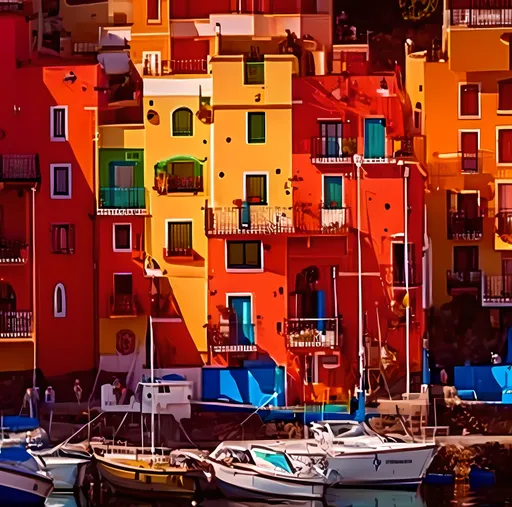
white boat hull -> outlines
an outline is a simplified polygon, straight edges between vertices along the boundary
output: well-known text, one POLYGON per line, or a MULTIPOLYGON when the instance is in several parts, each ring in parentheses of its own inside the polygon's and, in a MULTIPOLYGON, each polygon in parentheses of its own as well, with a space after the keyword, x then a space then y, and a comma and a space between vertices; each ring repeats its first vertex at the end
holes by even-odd
POLYGON ((71 491, 82 486, 84 481, 86 469, 89 462, 88 460, 62 457, 45 457, 44 462, 46 466, 46 470, 50 473, 54 480, 54 486, 56 491, 71 491))
POLYGON ((11 465, 0 465, 0 502, 4 505, 34 505, 43 504, 53 490, 53 483, 51 479, 42 472, 33 472, 21 466, 11 465))
POLYGON ((318 482, 294 480, 287 479, 283 476, 265 477, 251 470, 247 470, 226 466, 216 462, 211 462, 215 472, 215 479, 219 487, 225 496, 230 499, 261 499, 268 498, 291 499, 323 499, 325 491, 325 485, 318 482))

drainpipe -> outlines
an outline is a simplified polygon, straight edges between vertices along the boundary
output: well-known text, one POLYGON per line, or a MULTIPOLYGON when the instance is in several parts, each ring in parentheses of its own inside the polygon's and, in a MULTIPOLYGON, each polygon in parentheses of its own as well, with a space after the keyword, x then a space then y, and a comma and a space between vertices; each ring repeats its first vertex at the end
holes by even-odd
POLYGON ((357 170, 356 174, 357 182, 357 240, 358 246, 357 250, 358 254, 358 334, 359 356, 359 369, 360 373, 359 388, 360 392, 364 392, 364 336, 363 313, 362 280, 362 256, 361 233, 361 176, 362 156, 358 155, 354 155, 354 161, 357 170))
POLYGON ((406 324, 405 332, 406 336, 405 338, 406 342, 406 394, 410 394, 410 311, 409 288, 409 263, 408 240, 408 190, 409 166, 405 165, 403 177, 404 177, 404 254, 405 276, 405 285, 407 304, 405 308, 406 324))
POLYGON ((36 336, 36 315, 37 301, 36 278, 36 229, 35 222, 36 218, 35 207, 35 202, 36 188, 32 187, 31 192, 32 190, 32 332, 33 354, 33 387, 36 388, 36 375, 37 359, 36 336))
POLYGON ((214 50, 214 54, 215 56, 220 55, 221 51, 221 24, 216 22, 215 29, 214 50))

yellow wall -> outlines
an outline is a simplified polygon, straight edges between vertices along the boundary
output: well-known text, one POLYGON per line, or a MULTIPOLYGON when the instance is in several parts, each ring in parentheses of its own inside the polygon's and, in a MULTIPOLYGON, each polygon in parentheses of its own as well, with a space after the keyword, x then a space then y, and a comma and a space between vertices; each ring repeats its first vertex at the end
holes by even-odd
POLYGON ((199 350, 206 351, 206 332, 203 326, 207 319, 206 297, 207 283, 207 263, 208 245, 204 230, 204 213, 203 208, 208 195, 209 183, 209 160, 203 166, 203 192, 196 195, 179 193, 164 195, 160 195, 153 189, 155 172, 154 167, 158 162, 178 155, 193 156, 201 160, 210 158, 210 126, 204 124, 195 117, 199 102, 199 97, 160 97, 144 96, 145 136, 145 184, 150 196, 152 217, 146 221, 146 251, 159 262, 162 270, 166 270, 185 322, 199 350), (166 245, 166 219, 185 220, 193 220, 193 248, 202 260, 188 261, 176 259, 169 263, 164 260, 163 251, 166 245), (193 137, 171 137, 171 113, 179 107, 188 107, 194 114, 194 122, 193 137), (160 118, 160 125, 152 125, 147 120, 147 112, 150 108, 157 111, 160 118), (153 100, 153 105, 149 106, 149 100, 153 100))
MULTIPOLYGON (((426 160, 429 177, 429 191, 427 195, 428 217, 428 229, 433 248, 433 297, 435 306, 439 306, 451 299, 447 292, 446 270, 453 270, 453 246, 479 245, 479 267, 485 274, 496 275, 501 273, 501 253, 495 250, 494 189, 494 180, 503 174, 503 167, 496 167, 496 125, 512 125, 512 118, 497 115, 497 81, 506 77, 505 72, 467 73, 450 71, 450 63, 428 63, 414 55, 407 58, 407 90, 413 105, 418 101, 422 103, 426 160), (447 190, 479 190, 480 197, 488 200, 488 213, 484 221, 484 230, 482 239, 475 241, 447 240, 447 190), (457 157, 441 159, 438 155, 459 152, 459 130, 480 130, 480 149, 486 153, 479 158, 479 174, 469 175, 461 174, 461 159, 457 157), (460 82, 482 83, 481 104, 481 119, 469 120, 458 119, 458 95, 460 82), (424 92, 418 91, 421 84, 424 92)), ((473 42, 471 51, 467 51, 468 56, 473 54, 473 42)), ((507 176, 512 179, 512 169, 507 176)))
POLYGON ((243 85, 243 60, 241 56, 233 57, 220 56, 212 58, 214 125, 215 138, 214 203, 216 207, 233 206, 233 200, 243 199, 244 172, 257 172, 268 173, 269 206, 288 207, 292 205, 292 193, 289 179, 292 175, 292 151, 291 80, 293 59, 286 56, 265 56, 265 85, 243 85), (250 111, 266 113, 266 142, 262 144, 247 144, 247 113, 250 111), (220 172, 224 172, 224 178, 219 177, 220 172), (280 174, 276 174, 276 169, 280 169, 280 174))
POLYGON ((130 149, 139 149, 144 146, 144 128, 141 124, 140 126, 99 126, 99 148, 105 148, 130 149))

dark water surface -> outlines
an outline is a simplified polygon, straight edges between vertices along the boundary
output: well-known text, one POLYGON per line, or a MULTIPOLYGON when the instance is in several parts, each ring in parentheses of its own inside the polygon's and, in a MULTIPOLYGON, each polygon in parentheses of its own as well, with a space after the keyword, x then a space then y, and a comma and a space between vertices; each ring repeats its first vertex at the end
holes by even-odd
MULTIPOLYGON (((326 504, 318 501, 284 501, 258 502, 230 501, 222 499, 211 499, 200 502, 198 506, 209 507, 264 507, 268 506, 322 507, 326 505, 334 507, 456 507, 467 507, 478 506, 493 507, 512 506, 512 484, 510 488, 501 488, 497 487, 470 492, 458 498, 454 497, 453 488, 430 487, 423 487, 418 491, 371 490, 357 489, 342 489, 330 490, 327 495, 326 504)), ((143 507, 192 506, 191 500, 171 499, 164 501, 143 501, 125 497, 113 497, 92 503, 87 502, 85 498, 77 499, 67 496, 53 496, 46 504, 51 507, 93 507, 104 505, 123 507, 143 507)))

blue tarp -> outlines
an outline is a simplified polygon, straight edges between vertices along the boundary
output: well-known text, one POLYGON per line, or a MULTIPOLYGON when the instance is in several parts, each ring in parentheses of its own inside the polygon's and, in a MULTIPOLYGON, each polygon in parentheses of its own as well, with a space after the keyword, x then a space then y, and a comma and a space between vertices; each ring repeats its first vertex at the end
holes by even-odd
POLYGON ((487 401, 502 401, 502 389, 496 380, 493 371, 494 365, 483 365, 481 366, 463 366, 454 368, 454 384, 458 391, 475 391, 478 400, 487 401))
POLYGON ((8 431, 15 432, 19 432, 32 431, 40 427, 39 420, 36 418, 32 418, 24 416, 3 416, 3 428, 8 431))

